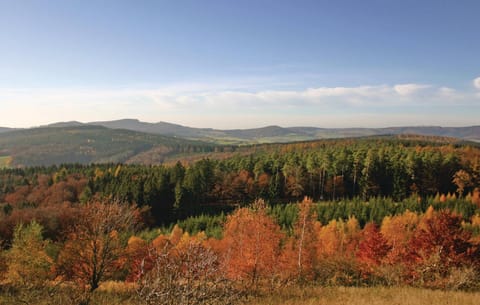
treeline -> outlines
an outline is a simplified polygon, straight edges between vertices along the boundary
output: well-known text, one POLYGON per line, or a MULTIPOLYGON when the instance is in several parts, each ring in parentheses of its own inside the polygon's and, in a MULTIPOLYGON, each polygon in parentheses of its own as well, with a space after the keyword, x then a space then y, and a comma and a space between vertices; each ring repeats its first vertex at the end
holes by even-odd
POLYGON ((336 201, 355 198, 365 202, 372 198, 387 197, 397 202, 412 197, 428 198, 440 194, 449 194, 464 199, 468 194, 478 203, 478 193, 475 189, 480 183, 480 149, 469 146, 457 146, 433 142, 381 138, 374 139, 322 141, 292 144, 251 147, 245 152, 224 160, 205 159, 186 165, 179 162, 170 166, 153 166, 114 164, 71 165, 0 170, 0 204, 6 216, 16 209, 86 202, 94 198, 110 198, 149 207, 155 224, 166 224, 192 215, 228 211, 238 205, 242 206, 260 197, 271 204, 292 202, 308 196, 316 201, 336 201))

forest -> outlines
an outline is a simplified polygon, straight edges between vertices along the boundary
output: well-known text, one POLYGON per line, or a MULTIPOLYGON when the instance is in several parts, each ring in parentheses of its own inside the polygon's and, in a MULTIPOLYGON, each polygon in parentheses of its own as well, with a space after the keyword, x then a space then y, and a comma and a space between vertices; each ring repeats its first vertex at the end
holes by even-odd
POLYGON ((47 298, 51 304, 99 304, 100 295, 113 291, 128 304, 230 304, 249 301, 250 296, 282 287, 337 287, 406 286, 436 289, 478 291, 480 267, 480 149, 472 143, 460 143, 434 137, 398 136, 318 141, 250 146, 210 158, 187 159, 173 163, 150 165, 113 163, 67 164, 44 167, 0 168, 0 237, 2 248, 0 258, 0 301, 13 304, 39 304, 38 300, 47 298))

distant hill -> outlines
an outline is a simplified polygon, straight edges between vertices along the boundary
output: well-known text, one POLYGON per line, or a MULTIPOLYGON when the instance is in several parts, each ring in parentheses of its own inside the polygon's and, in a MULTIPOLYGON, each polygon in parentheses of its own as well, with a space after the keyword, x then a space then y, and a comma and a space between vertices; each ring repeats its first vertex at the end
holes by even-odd
POLYGON ((469 137, 476 132, 475 128, 425 128, 424 133, 441 133, 443 136, 425 135, 414 135, 419 129, 406 127, 386 129, 327 129, 307 127, 284 128, 277 126, 268 126, 263 128, 240 130, 229 130, 197 129, 166 123, 149 124, 133 120, 117 121, 99 123, 111 126, 109 127, 72 122, 57 123, 47 127, 14 130, 0 133, 0 168, 9 167, 40 166, 67 163, 89 164, 94 163, 124 163, 157 164, 178 162, 192 162, 201 158, 223 159, 238 154, 244 155, 257 151, 283 149, 291 144, 280 143, 304 140, 312 141, 306 145, 329 145, 339 140, 349 144, 352 138, 359 138, 358 141, 380 140, 385 141, 411 141, 444 144, 460 143, 464 140, 448 137, 453 134, 462 134, 469 137), (153 130, 166 132, 167 127, 171 134, 189 134, 191 138, 206 139, 220 143, 241 143, 244 145, 218 144, 186 139, 176 136, 154 134, 153 130), (139 128, 140 125, 152 133, 115 128, 122 127, 139 128), (264 142, 266 145, 246 145, 244 144, 264 142), (337 138, 324 141, 320 138, 337 138), (269 144, 268 141, 279 142, 278 144, 269 144))
POLYGON ((413 134, 428 135, 437 136, 452 137, 467 140, 479 142, 480 140, 480 126, 458 127, 450 127, 428 126, 423 127, 396 127, 379 129, 386 133, 399 134, 413 134))
POLYGON ((154 123, 150 123, 142 122, 136 119, 123 119, 121 120, 109 121, 91 122, 86 124, 91 125, 97 125, 115 129, 125 129, 148 133, 158 134, 170 136, 174 136, 186 138, 200 138, 208 136, 213 129, 209 129, 193 128, 175 124, 163 122, 154 123))
POLYGON ((111 129, 100 126, 90 126, 81 124, 83 126, 46 127, 27 129, 0 133, 0 157, 8 157, 10 161, 10 166, 34 166, 67 163, 79 163, 83 164, 94 163, 123 162, 127 163, 132 162, 150 164, 162 163, 164 159, 176 154, 180 154, 213 151, 217 145, 183 139, 119 129, 111 129))
POLYGON ((41 126, 44 127, 75 127, 88 125, 77 121, 69 121, 67 122, 59 122, 47 125, 48 126, 41 126))
POLYGON ((4 127, 0 127, 0 133, 11 131, 15 130, 16 129, 4 127))
POLYGON ((335 128, 266 126, 261 128, 247 129, 222 130, 207 128, 193 128, 164 122, 148 123, 133 119, 84 123, 75 121, 61 122, 38 128, 22 129, 0 128, 0 167, 35 166, 68 163, 78 163, 83 164, 108 162, 154 164, 169 163, 181 160, 188 162, 202 157, 223 158, 228 154, 248 152, 251 148, 248 144, 284 143, 316 140, 378 136, 401 135, 404 139, 410 135, 412 139, 416 139, 416 135, 434 137, 427 141, 449 141, 460 142, 456 140, 480 142, 480 126, 462 127, 444 127, 432 126, 377 128, 335 128))
POLYGON ((480 142, 480 126, 460 127, 421 126, 403 127, 375 128, 329 128, 307 127, 290 127, 286 128, 278 126, 270 126, 259 128, 247 129, 222 130, 207 128, 194 128, 165 122, 151 123, 142 122, 135 119, 125 119, 121 120, 84 123, 74 122, 65 122, 48 125, 51 127, 60 127, 88 125, 96 125, 114 129, 125 129, 140 132, 198 140, 223 144, 280 143, 331 138, 357 137, 361 136, 411 134, 448 137, 480 142))
POLYGON ((431 136, 450 137, 472 141, 480 141, 480 126, 458 127, 421 126, 415 126, 411 127, 399 127, 377 128, 326 128, 304 127, 294 127, 288 129, 317 138, 332 138, 353 137, 379 135, 390 135, 411 134, 431 136))

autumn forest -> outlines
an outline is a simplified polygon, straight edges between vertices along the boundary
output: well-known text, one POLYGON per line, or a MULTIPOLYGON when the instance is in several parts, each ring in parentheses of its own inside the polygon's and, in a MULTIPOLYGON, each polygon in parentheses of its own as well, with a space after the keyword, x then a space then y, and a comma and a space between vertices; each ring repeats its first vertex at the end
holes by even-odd
POLYGON ((457 142, 447 138, 412 136, 381 136, 353 139, 325 140, 284 144, 254 145, 208 156, 188 157, 160 165, 124 164, 74 164, 0 169, 0 238, 1 242, 0 271, 0 301, 9 304, 62 304, 109 304, 105 299, 117 298, 115 304, 231 304, 249 302, 263 293, 285 287, 406 287, 451 290, 478 291, 480 287, 480 149, 474 142, 457 142))

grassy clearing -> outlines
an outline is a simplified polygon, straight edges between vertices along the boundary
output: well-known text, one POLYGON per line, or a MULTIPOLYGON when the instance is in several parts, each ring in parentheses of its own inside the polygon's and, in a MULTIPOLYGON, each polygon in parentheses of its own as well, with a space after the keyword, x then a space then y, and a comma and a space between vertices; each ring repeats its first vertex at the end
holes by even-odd
POLYGON ((0 168, 2 168, 9 167, 11 163, 12 159, 12 157, 8 156, 0 156, 0 168))
POLYGON ((430 305, 451 305, 455 304, 470 305, 479 305, 480 293, 478 292, 473 293, 465 292, 445 291, 421 289, 406 287, 397 287, 393 288, 383 287, 356 288, 354 287, 318 287, 305 289, 295 288, 285 289, 262 297, 258 297, 250 301, 247 305, 272 305, 276 304, 295 305, 348 305, 352 304, 361 305, 430 305))

